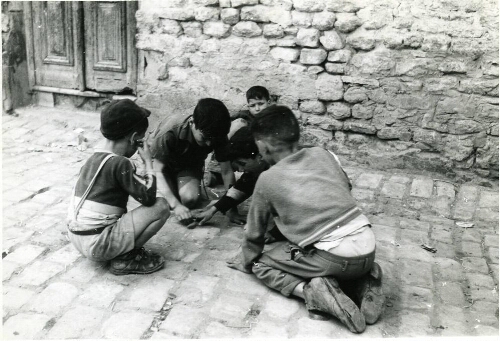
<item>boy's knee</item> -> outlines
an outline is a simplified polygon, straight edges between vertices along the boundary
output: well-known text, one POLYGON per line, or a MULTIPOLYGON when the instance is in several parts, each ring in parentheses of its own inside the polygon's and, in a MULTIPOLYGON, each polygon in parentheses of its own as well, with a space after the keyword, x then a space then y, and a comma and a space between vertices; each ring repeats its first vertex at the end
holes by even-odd
POLYGON ((191 209, 195 207, 198 202, 200 198, 200 194, 198 190, 184 190, 179 193, 182 204, 187 207, 191 209))
POLYGON ((165 198, 158 197, 153 207, 156 209, 157 214, 161 217, 163 217, 168 218, 170 214, 170 210, 169 205, 165 198))

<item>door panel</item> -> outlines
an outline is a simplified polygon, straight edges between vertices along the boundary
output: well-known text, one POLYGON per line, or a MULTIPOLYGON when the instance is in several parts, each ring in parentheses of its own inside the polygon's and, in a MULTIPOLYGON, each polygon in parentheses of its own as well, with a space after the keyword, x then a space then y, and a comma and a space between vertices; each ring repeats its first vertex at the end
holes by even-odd
POLYGON ((137 6, 136 2, 109 1, 107 2, 84 2, 85 32, 86 66, 86 87, 91 90, 111 92, 135 92, 136 80, 136 71, 135 67, 137 60, 135 45, 135 13, 137 6))
POLYGON ((83 85, 81 75, 83 68, 81 61, 81 52, 78 46, 78 37, 81 33, 80 27, 79 8, 81 8, 81 4, 77 2, 65 1, 51 1, 49 2, 32 2, 31 5, 34 59, 34 64, 35 68, 34 72, 35 84, 38 85, 72 89, 82 89, 83 85))

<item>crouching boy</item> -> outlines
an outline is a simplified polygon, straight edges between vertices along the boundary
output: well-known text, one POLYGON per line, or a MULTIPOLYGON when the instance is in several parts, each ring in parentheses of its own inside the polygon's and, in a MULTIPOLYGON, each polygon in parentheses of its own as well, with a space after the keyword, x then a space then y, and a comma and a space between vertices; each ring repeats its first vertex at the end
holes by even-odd
POLYGON ((101 113, 101 132, 105 139, 102 149, 96 149, 94 154, 86 161, 81 170, 72 195, 68 219, 69 239, 81 254, 94 261, 111 261, 109 271, 116 275, 152 273, 162 268, 165 260, 159 255, 145 250, 143 246, 164 224, 169 215, 168 205, 165 199, 157 196, 156 183, 150 152, 144 138, 148 125, 149 110, 140 107, 131 100, 112 101, 101 113), (145 164, 146 174, 144 178, 138 176, 133 165, 129 159, 137 150, 145 164), (129 195, 143 205, 127 213, 127 203, 129 195))
POLYGON ((239 261, 227 264, 231 267, 248 273, 252 272, 269 287, 279 291, 286 296, 293 295, 304 299, 308 310, 316 316, 326 313, 337 318, 354 333, 362 333, 368 324, 374 323, 380 316, 385 299, 381 286, 382 270, 375 262, 375 238, 367 218, 362 214, 350 192, 350 182, 334 154, 322 148, 316 147, 299 149, 298 144, 300 134, 298 122, 291 110, 283 106, 273 106, 262 111, 253 121, 251 129, 260 153, 265 161, 271 165, 270 169, 262 173, 257 181, 248 215, 245 235, 239 261), (273 243, 273 248, 263 253, 266 229, 271 216, 286 240, 273 243), (346 281, 356 285, 352 299, 345 294, 339 284, 346 281))

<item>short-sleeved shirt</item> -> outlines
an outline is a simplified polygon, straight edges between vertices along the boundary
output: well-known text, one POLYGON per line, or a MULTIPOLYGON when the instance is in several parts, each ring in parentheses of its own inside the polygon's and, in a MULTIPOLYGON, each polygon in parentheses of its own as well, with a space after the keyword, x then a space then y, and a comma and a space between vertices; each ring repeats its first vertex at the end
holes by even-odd
POLYGON ((178 173, 183 170, 190 169, 202 169, 206 158, 213 151, 217 162, 223 162, 228 161, 226 148, 228 144, 227 136, 222 136, 213 140, 211 146, 201 146, 197 143, 191 130, 192 120, 192 115, 188 116, 180 115, 173 115, 168 117, 158 125, 152 136, 152 140, 150 148, 152 157, 162 162, 166 168, 166 171, 178 173))

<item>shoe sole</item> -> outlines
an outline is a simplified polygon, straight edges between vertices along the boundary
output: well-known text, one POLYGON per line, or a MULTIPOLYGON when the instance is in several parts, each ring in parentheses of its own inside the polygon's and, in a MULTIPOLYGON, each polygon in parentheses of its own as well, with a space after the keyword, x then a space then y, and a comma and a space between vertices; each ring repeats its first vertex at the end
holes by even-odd
POLYGON ((385 295, 382 289, 382 270, 378 264, 374 262, 374 267, 370 273, 370 277, 368 280, 369 285, 367 292, 363 296, 360 309, 364 316, 367 324, 374 324, 378 320, 382 313, 384 308, 385 300, 385 295), (366 300, 366 295, 370 295, 372 299, 369 301, 366 300))
POLYGON ((136 274, 149 274, 155 272, 159 270, 164 267, 164 261, 157 266, 151 269, 146 271, 132 270, 123 271, 121 270, 116 270, 110 267, 109 270, 112 274, 119 276, 121 275, 136 274))
MULTIPOLYGON (((326 286, 328 290, 332 295, 338 307, 343 313, 337 316, 337 314, 333 314, 347 326, 351 332, 356 333, 362 333, 366 329, 366 325, 365 320, 363 315, 359 309, 353 301, 346 295, 342 291, 339 287, 336 287, 325 278, 320 278, 321 280, 326 286), (352 316, 349 312, 353 312, 352 316)), ((331 307, 331 311, 334 312, 336 311, 335 307, 331 307)))

